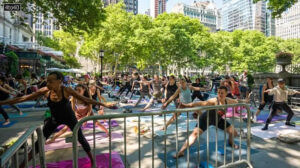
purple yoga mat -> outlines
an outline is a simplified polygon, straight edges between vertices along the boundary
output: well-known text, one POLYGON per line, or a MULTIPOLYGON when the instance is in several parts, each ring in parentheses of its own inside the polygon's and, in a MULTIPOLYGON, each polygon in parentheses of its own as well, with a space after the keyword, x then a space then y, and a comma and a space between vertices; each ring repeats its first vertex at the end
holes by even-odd
MULTIPOLYGON (((110 155, 107 153, 103 154, 96 155, 96 168, 108 168, 109 166, 109 160, 108 162, 110 155)), ((70 168, 74 167, 72 165, 73 160, 65 160, 61 161, 53 163, 47 163, 46 167, 49 168, 70 168)), ((112 167, 115 168, 124 168, 124 165, 119 153, 115 152, 112 152, 111 157, 112 163, 112 167)), ((78 161, 78 167, 81 168, 91 168, 92 166, 88 157, 83 157, 85 158, 79 158, 78 161)), ((36 168, 40 168, 40 166, 36 166, 36 168)))
MULTIPOLYGON (((265 122, 267 119, 269 115, 270 114, 262 114, 258 116, 257 117, 257 123, 265 123, 265 122)), ((272 119, 271 123, 272 122, 279 121, 281 120, 285 120, 287 116, 288 115, 275 115, 272 119)))
MULTIPOLYGON (((81 127, 83 131, 84 130, 88 130, 93 129, 93 122, 87 122, 87 124, 83 127, 81 127)), ((111 120, 111 125, 112 127, 116 127, 119 126, 118 122, 115 120, 111 120)), ((108 121, 109 123, 108 119, 106 122, 102 121, 99 122, 104 126, 104 127, 108 129, 109 127, 108 121)), ((61 130, 66 125, 59 125, 56 130, 57 132, 61 130)), ((95 128, 97 129, 98 127, 95 123, 95 128)))
MULTIPOLYGON (((60 149, 70 148, 72 147, 72 143, 67 143, 65 142, 65 138, 57 138, 54 143, 48 144, 45 145, 45 151, 48 151, 60 149)), ((95 137, 96 143, 109 143, 109 139, 106 133, 97 133, 95 137)), ((114 141, 122 141, 123 139, 123 138, 122 134, 118 133, 111 133, 111 140, 114 141)), ((85 136, 85 137, 90 145, 94 144, 93 143, 93 135, 87 135, 89 136, 85 136)), ((78 141, 77 145, 80 146, 80 144, 78 141)))

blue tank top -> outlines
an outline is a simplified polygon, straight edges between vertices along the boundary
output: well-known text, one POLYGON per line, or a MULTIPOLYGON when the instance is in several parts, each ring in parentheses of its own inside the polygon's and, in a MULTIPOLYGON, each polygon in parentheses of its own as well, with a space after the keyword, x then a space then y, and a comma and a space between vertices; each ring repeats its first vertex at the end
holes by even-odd
POLYGON ((188 86, 187 87, 184 91, 181 86, 180 91, 180 95, 179 93, 180 102, 185 104, 190 103, 192 102, 191 93, 191 92, 188 86))

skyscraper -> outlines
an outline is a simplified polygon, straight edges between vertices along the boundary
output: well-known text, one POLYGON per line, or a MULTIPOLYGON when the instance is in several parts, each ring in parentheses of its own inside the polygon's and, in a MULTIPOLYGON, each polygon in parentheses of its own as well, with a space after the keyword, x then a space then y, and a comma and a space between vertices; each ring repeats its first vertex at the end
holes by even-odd
POLYGON ((222 21, 221 22, 221 29, 227 31, 233 31, 237 29, 244 30, 256 30, 260 31, 265 34, 266 34, 266 20, 267 15, 266 2, 264 1, 260 1, 256 3, 253 3, 253 0, 223 0, 223 6, 221 10, 222 21))
POLYGON ((210 28, 210 31, 214 32, 217 30, 219 18, 219 14, 218 10, 213 2, 208 1, 204 1, 198 2, 194 1, 193 5, 188 5, 181 3, 176 4, 173 8, 172 11, 172 12, 177 13, 181 13, 192 18, 196 18, 197 19, 204 25, 209 28, 210 28))
MULTIPOLYGON (((131 12, 135 14, 138 14, 138 0, 124 0, 124 2, 126 6, 126 10, 127 12, 131 12)), ((103 0, 105 6, 112 4, 115 4, 119 2, 121 0, 103 0)))
POLYGON ((150 0, 150 14, 152 18, 156 18, 158 15, 163 13, 166 12, 166 6, 167 0, 150 0))
POLYGON ((300 38, 300 1, 298 2, 286 11, 281 15, 281 18, 277 18, 275 22, 276 24, 276 36, 283 38, 283 39, 300 38))

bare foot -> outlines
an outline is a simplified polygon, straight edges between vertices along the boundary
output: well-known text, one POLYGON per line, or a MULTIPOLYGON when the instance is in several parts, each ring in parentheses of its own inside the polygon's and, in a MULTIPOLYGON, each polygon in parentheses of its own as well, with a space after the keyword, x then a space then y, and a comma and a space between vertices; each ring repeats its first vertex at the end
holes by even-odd
POLYGON ((184 156, 184 153, 183 152, 179 152, 178 152, 176 157, 176 154, 174 155, 173 156, 174 159, 176 159, 178 155, 178 159, 179 158, 184 156))
POLYGON ((164 131, 165 129, 165 127, 161 127, 163 128, 159 129, 164 131))
POLYGON ((20 110, 19 115, 23 115, 23 112, 21 111, 20 110))
POLYGON ((239 149, 239 146, 235 144, 232 145, 232 143, 228 142, 228 144, 231 148, 238 149, 239 149))
POLYGON ((55 139, 51 139, 49 140, 44 144, 47 144, 45 145, 50 144, 55 142, 55 139))
POLYGON ((141 112, 145 112, 146 110, 147 109, 142 109, 141 112))

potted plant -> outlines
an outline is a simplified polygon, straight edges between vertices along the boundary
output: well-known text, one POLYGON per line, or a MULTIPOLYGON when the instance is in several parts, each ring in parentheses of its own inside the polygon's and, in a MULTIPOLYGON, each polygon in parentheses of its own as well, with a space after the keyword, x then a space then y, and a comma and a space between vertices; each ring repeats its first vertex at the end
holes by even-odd
POLYGON ((292 63, 293 54, 292 53, 284 52, 280 52, 276 54, 276 61, 278 65, 284 65, 282 66, 288 65, 292 63))

